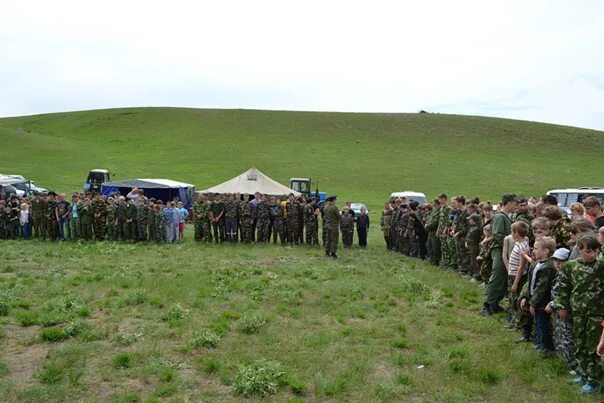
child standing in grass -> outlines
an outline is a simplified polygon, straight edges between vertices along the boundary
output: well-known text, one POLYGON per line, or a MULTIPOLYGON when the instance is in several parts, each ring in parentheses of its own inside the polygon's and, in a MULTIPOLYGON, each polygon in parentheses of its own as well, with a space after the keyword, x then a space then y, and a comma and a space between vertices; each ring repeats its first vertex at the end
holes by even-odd
POLYGON ((490 250, 492 242, 492 232, 490 224, 485 224, 483 227, 483 231, 484 239, 480 243, 480 251, 479 255, 476 259, 480 266, 480 277, 482 281, 481 287, 486 287, 486 284, 490 278, 492 266, 492 261, 490 253, 490 250))
POLYGON ((512 232, 511 235, 514 246, 510 252, 509 258, 507 266, 508 270, 508 306, 509 328, 526 328, 527 318, 518 310, 518 298, 523 287, 526 281, 526 263, 522 254, 529 252, 529 240, 527 235, 529 228, 525 221, 520 220, 513 223, 511 227, 512 232))
POLYGON ((559 282, 560 274, 563 269, 564 265, 569 259, 570 251, 565 248, 560 248, 555 251, 553 256, 556 275, 552 289, 552 300, 546 308, 546 312, 552 314, 554 328, 553 337, 555 350, 557 355, 565 359, 571 368, 576 371, 576 362, 574 358, 574 353, 575 347, 572 332, 572 320, 569 313, 566 320, 561 319, 558 311, 559 307, 555 304, 559 291, 559 282))
POLYGON ((480 227, 481 218, 479 214, 471 214, 468 218, 469 225, 465 241, 466 248, 468 251, 470 263, 470 274, 472 278, 471 281, 475 282, 480 280, 480 266, 478 260, 480 252, 480 242, 482 234, 481 225, 480 227))
POLYGON ((30 215, 29 208, 27 203, 22 203, 20 207, 19 218, 22 236, 26 240, 30 238, 30 215))
POLYGON ((551 290, 556 273, 552 257, 556 248, 556 240, 550 237, 544 237, 535 241, 534 250, 534 260, 529 268, 527 276, 527 282, 524 287, 520 299, 520 307, 524 310, 528 308, 534 319, 536 330, 536 336, 535 347, 543 352, 548 352, 553 350, 553 343, 548 314, 545 309, 551 299, 551 290))
POLYGON ((600 247, 598 240, 594 235, 585 235, 577 241, 579 256, 577 260, 568 262, 560 274, 559 287, 559 294, 555 303, 560 307, 560 319, 567 320, 568 314, 572 312, 573 332, 575 343, 575 356, 578 366, 578 377, 574 379, 573 383, 582 385, 581 392, 588 394, 596 393, 601 391, 601 382, 604 377, 604 368, 594 348, 598 343, 598 336, 601 322, 604 317, 604 261, 597 259, 600 247))

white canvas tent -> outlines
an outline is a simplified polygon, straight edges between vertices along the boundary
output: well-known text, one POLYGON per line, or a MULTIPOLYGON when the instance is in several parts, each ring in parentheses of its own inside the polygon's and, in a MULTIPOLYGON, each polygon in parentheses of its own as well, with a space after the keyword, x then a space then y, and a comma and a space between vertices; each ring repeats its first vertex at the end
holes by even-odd
POLYGON ((297 197, 302 194, 295 191, 281 184, 267 176, 253 166, 247 171, 234 178, 223 183, 202 191, 204 193, 243 193, 253 194, 257 192, 264 194, 279 196, 282 195, 288 195, 292 193, 297 197))

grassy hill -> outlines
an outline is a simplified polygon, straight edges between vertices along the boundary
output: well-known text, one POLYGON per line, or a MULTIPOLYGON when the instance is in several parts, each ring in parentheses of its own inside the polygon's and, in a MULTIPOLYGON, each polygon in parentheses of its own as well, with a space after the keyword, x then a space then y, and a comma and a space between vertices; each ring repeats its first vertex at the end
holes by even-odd
POLYGON ((432 114, 370 114, 155 108, 141 108, 74 112, 0 119, 0 138, 3 144, 14 144, 3 152, 0 172, 22 174, 44 186, 63 191, 79 190, 90 168, 107 168, 117 173, 116 178, 165 177, 196 184, 200 189, 222 182, 254 166, 283 183, 296 176, 308 176, 319 181, 321 190, 340 194, 342 198, 369 202, 376 209, 392 191, 411 190, 423 191, 430 197, 442 191, 452 194, 478 195, 495 200, 504 192, 539 195, 555 186, 602 185, 600 159, 604 151, 604 132, 530 122, 491 118, 432 114))

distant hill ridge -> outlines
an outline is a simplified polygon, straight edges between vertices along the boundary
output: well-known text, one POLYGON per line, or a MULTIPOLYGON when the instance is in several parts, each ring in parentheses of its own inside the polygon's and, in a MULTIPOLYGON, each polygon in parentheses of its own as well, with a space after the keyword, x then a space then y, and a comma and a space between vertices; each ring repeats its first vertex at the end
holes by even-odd
POLYGON ((202 188, 224 181, 254 166, 283 183, 296 176, 308 176, 319 181, 321 190, 339 194, 341 198, 368 202, 378 209, 390 192, 404 190, 424 191, 430 198, 440 192, 495 199, 503 192, 511 191, 527 194, 540 194, 552 187, 602 184, 600 160, 604 152, 604 132, 542 123, 484 117, 422 113, 406 114, 311 112, 170 108, 125 108, 48 114, 0 119, 0 140, 13 146, 4 149, 0 172, 22 174, 45 186, 64 191, 79 190, 90 168, 107 168, 116 172, 118 178, 149 177, 164 177, 193 183, 202 188))

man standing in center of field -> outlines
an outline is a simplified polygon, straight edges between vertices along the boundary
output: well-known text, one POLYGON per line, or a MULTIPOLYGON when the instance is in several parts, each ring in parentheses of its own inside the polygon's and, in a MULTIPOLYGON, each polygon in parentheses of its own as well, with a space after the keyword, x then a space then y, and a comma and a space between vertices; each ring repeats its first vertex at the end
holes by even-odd
POLYGON ((31 213, 33 221, 34 234, 34 238, 46 239, 46 227, 45 216, 47 208, 47 203, 40 194, 36 194, 34 199, 31 203, 31 213))
POLYGON ((325 248, 326 255, 331 257, 337 259, 337 250, 339 234, 339 230, 341 215, 335 203, 337 196, 331 196, 326 199, 326 205, 324 209, 324 214, 326 222, 326 230, 327 228, 325 248))
POLYGON ((489 316, 495 313, 503 312, 505 310, 499 306, 499 302, 503 299, 507 290, 507 271, 503 261, 502 255, 504 238, 511 233, 511 214, 516 210, 516 196, 513 194, 506 194, 502 197, 501 208, 493 217, 491 222, 492 236, 492 243, 490 251, 492 262, 492 271, 485 292, 485 300, 483 308, 479 313, 484 316, 489 316))

